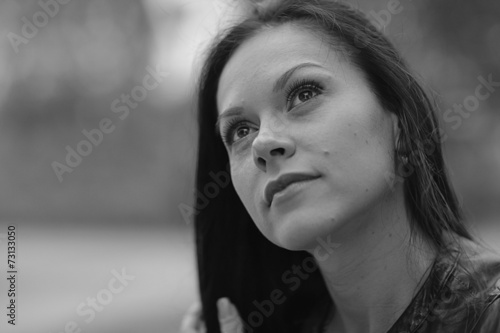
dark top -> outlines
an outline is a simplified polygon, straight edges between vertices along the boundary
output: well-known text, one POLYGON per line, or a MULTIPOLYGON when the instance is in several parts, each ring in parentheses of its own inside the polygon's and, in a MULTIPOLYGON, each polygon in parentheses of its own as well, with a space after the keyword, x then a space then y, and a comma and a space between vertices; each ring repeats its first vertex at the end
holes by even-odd
MULTIPOLYGON (((500 257, 486 251, 476 252, 453 250, 449 253, 437 256, 425 281, 403 313, 387 333, 500 333, 500 257)), ((329 296, 319 303, 317 308, 303 327, 302 332, 306 333, 321 333, 333 305, 329 296)))

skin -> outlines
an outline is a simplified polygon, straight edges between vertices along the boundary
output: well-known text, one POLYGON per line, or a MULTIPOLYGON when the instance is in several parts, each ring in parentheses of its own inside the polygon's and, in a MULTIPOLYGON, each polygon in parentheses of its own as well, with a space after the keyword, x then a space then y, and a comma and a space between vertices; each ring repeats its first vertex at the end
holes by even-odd
MULTIPOLYGON (((220 116, 233 107, 239 108, 242 121, 232 135, 237 141, 226 146, 230 161, 232 181, 240 198, 259 229, 271 242, 290 250, 306 250, 315 256, 335 305, 333 318, 329 325, 329 331, 374 333, 387 331, 402 313, 425 277, 435 255, 432 246, 423 240, 413 243, 409 242, 409 223, 405 211, 401 183, 394 187, 387 180, 387 175, 395 172, 395 148, 398 134, 397 117, 382 108, 361 71, 327 43, 308 31, 290 23, 263 30, 245 42, 238 48, 225 67, 220 78, 217 96, 217 104, 220 116), (319 177, 309 182, 303 183, 280 197, 276 196, 270 205, 264 199, 265 184, 288 172, 301 172, 319 177), (274 84, 287 70, 303 63, 316 64, 297 69, 286 83, 283 90, 273 91, 274 84), (319 88, 304 86, 287 100, 287 90, 293 83, 303 79, 316 81, 319 88), (330 249, 319 246, 327 239, 330 249)), ((230 117, 221 117, 220 127, 225 134, 230 117)), ((227 332, 238 332, 228 327, 227 332)))

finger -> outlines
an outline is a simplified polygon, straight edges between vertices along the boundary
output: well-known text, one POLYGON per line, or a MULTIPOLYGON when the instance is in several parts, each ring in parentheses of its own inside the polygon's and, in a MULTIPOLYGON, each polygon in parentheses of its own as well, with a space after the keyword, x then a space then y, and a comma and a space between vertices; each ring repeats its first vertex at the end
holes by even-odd
POLYGON ((205 328, 201 316, 202 311, 201 302, 196 302, 191 305, 186 312, 183 318, 181 326, 181 333, 193 333, 204 332, 205 328))
POLYGON ((222 333, 243 333, 243 326, 237 310, 235 306, 226 298, 220 298, 217 302, 219 323, 220 323, 222 333))
POLYGON ((207 333, 206 327, 203 321, 201 321, 201 326, 199 328, 197 333, 207 333))

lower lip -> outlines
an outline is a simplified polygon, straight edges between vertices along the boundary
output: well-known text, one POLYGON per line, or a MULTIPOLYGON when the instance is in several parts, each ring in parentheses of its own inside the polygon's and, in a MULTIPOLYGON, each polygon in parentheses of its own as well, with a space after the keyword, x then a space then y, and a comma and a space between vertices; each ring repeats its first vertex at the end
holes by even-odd
POLYGON ((318 178, 311 178, 313 179, 309 179, 292 183, 286 187, 286 188, 281 191, 276 193, 273 198, 271 204, 272 205, 276 205, 286 200, 300 192, 303 188, 307 186, 313 181, 317 179, 318 178))

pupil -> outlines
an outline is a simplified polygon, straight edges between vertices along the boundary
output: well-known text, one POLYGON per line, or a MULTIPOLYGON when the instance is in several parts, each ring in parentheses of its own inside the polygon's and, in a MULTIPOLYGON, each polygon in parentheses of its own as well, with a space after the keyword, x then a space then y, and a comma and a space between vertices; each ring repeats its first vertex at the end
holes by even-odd
POLYGON ((238 136, 245 136, 243 135, 247 134, 247 130, 249 129, 246 128, 239 128, 237 132, 238 136))
POLYGON ((311 96, 311 91, 304 91, 306 92, 302 92, 299 97, 299 99, 303 100, 305 99, 309 99, 311 96))

